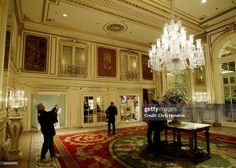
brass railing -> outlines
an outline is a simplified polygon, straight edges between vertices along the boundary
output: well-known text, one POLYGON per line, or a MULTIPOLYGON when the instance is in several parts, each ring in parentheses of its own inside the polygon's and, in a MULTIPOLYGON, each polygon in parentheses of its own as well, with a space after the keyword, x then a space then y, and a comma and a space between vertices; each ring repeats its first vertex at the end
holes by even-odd
POLYGON ((133 71, 129 71, 121 73, 121 80, 137 80, 138 78, 137 72, 133 71))
POLYGON ((81 78, 86 78, 86 69, 85 65, 63 65, 62 67, 61 65, 60 72, 60 76, 68 77, 81 78))

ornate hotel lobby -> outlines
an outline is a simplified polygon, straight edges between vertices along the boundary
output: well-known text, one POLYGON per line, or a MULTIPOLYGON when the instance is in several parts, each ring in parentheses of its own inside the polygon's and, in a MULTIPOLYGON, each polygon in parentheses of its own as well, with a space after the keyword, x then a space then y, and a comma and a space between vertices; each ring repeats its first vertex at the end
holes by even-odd
POLYGON ((50 0, 0 0, 0 167, 7 168, 108 168, 177 168, 231 168, 236 167, 236 7, 236 0, 50 0), (46 150, 46 156, 42 153, 46 150), (110 131, 108 125, 112 126, 110 131))

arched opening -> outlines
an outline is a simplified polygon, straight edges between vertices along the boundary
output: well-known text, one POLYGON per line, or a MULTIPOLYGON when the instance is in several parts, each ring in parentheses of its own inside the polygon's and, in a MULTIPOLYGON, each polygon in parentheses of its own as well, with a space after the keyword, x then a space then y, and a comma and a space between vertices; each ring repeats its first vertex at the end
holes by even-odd
POLYGON ((215 95, 216 95, 215 99, 217 104, 225 104, 221 117, 221 121, 222 125, 227 126, 232 126, 234 122, 235 124, 236 118, 236 112, 234 108, 235 108, 236 102, 236 33, 230 33, 218 39, 213 51, 214 74, 215 80, 215 95))

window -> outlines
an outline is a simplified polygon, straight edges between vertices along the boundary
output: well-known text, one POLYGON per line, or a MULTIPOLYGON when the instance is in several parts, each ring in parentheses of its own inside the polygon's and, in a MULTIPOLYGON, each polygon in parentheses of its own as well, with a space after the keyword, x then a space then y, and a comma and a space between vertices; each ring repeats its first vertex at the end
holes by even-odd
POLYGON ((120 55, 121 57, 121 64, 120 62, 121 68, 121 80, 137 80, 138 78, 138 54, 136 53, 124 51, 122 51, 120 55))
POLYGON ((81 78, 85 78, 86 76, 86 56, 87 50, 86 45, 79 44, 79 46, 76 42, 76 44, 62 44, 61 50, 60 69, 60 76, 71 77, 81 78))
POLYGON ((236 101, 236 72, 235 74, 236 70, 235 61, 231 61, 229 62, 225 62, 221 64, 221 71, 223 80, 224 88, 224 92, 225 104, 234 104, 236 103, 235 99, 236 101))
POLYGON ((222 57, 226 57, 231 56, 236 54, 236 38, 232 38, 226 42, 222 47, 220 51, 219 57, 220 55, 221 59, 222 57))
POLYGON ((236 101, 236 38, 232 38, 226 42, 221 48, 220 52, 219 53, 219 57, 218 61, 219 61, 220 74, 222 78, 224 95, 223 94, 225 106, 224 113, 224 120, 228 122, 235 122, 236 116, 236 111, 235 107, 236 101))

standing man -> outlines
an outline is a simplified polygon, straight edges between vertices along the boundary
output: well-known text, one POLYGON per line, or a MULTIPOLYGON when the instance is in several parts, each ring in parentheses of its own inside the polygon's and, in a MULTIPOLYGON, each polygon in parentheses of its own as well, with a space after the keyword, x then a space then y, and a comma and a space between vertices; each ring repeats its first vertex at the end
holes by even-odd
MULTIPOLYGON (((155 152, 160 152, 161 148, 161 132, 164 128, 167 122, 166 118, 157 118, 153 120, 147 120, 148 127, 146 137, 147 135, 148 149, 154 150, 153 149, 158 151, 155 152)), ((152 105, 156 107, 161 107, 158 101, 156 101, 152 100, 152 105)), ((158 111, 159 114, 163 114, 164 115, 163 111, 158 111)))
POLYGON ((46 154, 48 151, 49 149, 51 159, 52 159, 59 156, 58 154, 56 155, 55 156, 54 148, 53 144, 54 144, 53 138, 56 133, 55 130, 54 125, 57 121, 57 114, 58 108, 56 105, 51 111, 47 112, 45 110, 45 106, 41 103, 39 103, 36 107, 38 111, 38 120, 40 124, 42 133, 44 138, 44 141, 42 146, 40 160, 43 162, 47 161, 46 160, 46 154))
POLYGON ((107 108, 106 112, 106 116, 108 123, 108 134, 109 134, 111 130, 110 131, 110 126, 112 123, 112 133, 115 134, 115 117, 117 114, 117 109, 115 105, 114 106, 114 102, 111 102, 109 107, 107 108))

